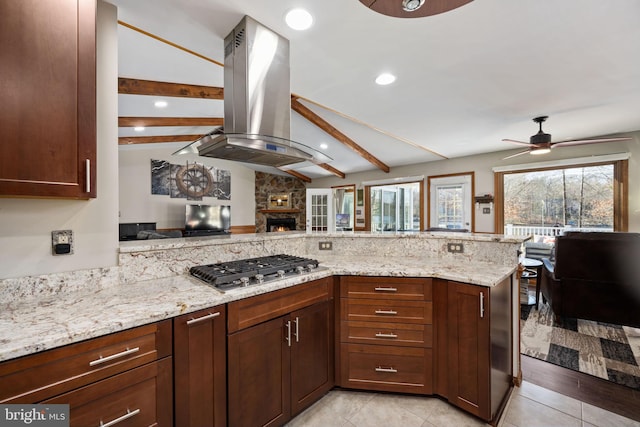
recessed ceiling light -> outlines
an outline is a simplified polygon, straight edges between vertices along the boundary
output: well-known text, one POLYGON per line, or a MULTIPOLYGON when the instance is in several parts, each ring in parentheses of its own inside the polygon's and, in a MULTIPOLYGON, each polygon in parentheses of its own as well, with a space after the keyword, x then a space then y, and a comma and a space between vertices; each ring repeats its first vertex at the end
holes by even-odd
POLYGON ((145 127, 143 126, 136 126, 135 128, 134 126, 134 131, 139 132, 141 132, 145 130, 145 127))
POLYGON ((395 76, 389 73, 382 73, 376 78, 375 82, 380 85, 387 85, 392 83, 396 80, 395 76))
POLYGON ((162 108, 167 107, 168 103, 167 101, 159 100, 154 103, 154 106, 158 108, 162 108))
POLYGON ((321 150, 322 148, 323 150, 328 148, 328 144, 324 143, 321 143, 320 146, 321 150))
POLYGON ((425 0, 403 0, 402 2, 402 6, 403 10, 407 12, 411 12, 415 11, 421 7, 424 4, 425 0))
POLYGON ((295 30, 305 30, 311 27, 313 23, 313 18, 311 14, 307 11, 303 9, 293 9, 286 14, 285 19, 286 22, 289 27, 295 30))

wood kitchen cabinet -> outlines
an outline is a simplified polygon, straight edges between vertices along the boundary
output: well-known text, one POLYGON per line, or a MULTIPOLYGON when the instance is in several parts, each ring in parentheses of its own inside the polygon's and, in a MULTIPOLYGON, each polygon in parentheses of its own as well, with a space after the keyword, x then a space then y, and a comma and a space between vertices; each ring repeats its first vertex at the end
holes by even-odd
POLYGON ((431 394, 433 390, 433 357, 432 353, 433 333, 432 313, 433 309, 431 278, 366 277, 346 276, 341 278, 340 287, 341 332, 340 337, 340 386, 359 389, 424 394, 431 394))
POLYGON ((493 288, 448 281, 439 281, 434 285, 436 295, 442 296, 440 305, 436 309, 436 317, 444 321, 438 323, 439 343, 436 357, 438 368, 436 391, 448 398, 449 402, 487 421, 494 420, 504 404, 511 385, 512 364, 511 357, 511 292, 510 279, 508 278, 493 288))
POLYGON ((217 306, 212 308, 184 315, 174 318, 174 349, 175 423, 175 427, 204 426, 226 426, 226 384, 226 306, 217 306))
POLYGON ((171 425, 173 421, 172 347, 172 335, 171 320, 166 320, 50 350, 0 363, 0 403, 50 403, 70 405, 70 426, 81 426, 106 424, 118 420, 129 426, 171 425))
POLYGON ((2 95, 0 106, 0 195, 71 198, 96 198, 96 0, 22 0, 0 2, 0 73, 0 91, 2 95))
POLYGON ((333 312, 332 304, 332 279, 326 278, 228 304, 228 412, 229 425, 242 427, 281 425, 328 392, 334 384, 333 312))

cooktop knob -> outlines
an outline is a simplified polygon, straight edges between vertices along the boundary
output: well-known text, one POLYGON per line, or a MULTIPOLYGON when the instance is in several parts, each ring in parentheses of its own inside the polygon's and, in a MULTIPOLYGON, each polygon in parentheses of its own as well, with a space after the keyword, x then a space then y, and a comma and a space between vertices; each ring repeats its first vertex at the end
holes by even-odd
POLYGON ((283 270, 278 270, 276 273, 277 277, 279 278, 283 278, 285 275, 285 271, 283 270))
POLYGON ((264 275, 262 274, 256 274, 254 277, 258 284, 260 284, 264 282, 264 275))
POLYGON ((304 267, 302 266, 298 266, 296 267, 296 271, 298 274, 302 274, 304 271, 304 267))
POLYGON ((244 287, 245 287, 249 285, 250 279, 247 277, 242 277, 240 278, 241 286, 244 287))

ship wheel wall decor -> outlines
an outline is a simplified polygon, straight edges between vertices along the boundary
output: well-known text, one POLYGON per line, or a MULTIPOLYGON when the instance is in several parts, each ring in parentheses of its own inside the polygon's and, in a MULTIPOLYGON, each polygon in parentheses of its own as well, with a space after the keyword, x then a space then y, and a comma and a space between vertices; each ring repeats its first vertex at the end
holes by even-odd
POLYGON ((453 10, 473 1, 474 0, 381 0, 360 0, 360 2, 368 8, 381 14, 393 17, 404 18, 416 18, 430 16, 439 14, 453 10))
POLYGON ((196 200, 200 200, 211 192, 213 185, 213 177, 209 171, 204 165, 195 163, 190 164, 188 162, 185 166, 181 166, 176 173, 176 184, 179 190, 186 194, 188 199, 196 200))

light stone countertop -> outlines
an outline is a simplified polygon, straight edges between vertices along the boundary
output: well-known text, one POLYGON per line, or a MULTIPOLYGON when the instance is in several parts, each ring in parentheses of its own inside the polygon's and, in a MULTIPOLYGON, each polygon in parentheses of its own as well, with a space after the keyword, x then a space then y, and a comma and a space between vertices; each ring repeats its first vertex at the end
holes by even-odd
POLYGON ((76 290, 32 299, 16 300, 3 304, 0 314, 0 361, 14 358, 131 328, 256 295, 292 286, 332 275, 360 275, 406 277, 433 277, 490 287, 494 286, 513 274, 516 268, 515 264, 511 267, 491 263, 473 262, 454 263, 450 261, 418 257, 389 258, 353 256, 318 256, 321 268, 307 275, 289 278, 257 286, 233 290, 222 293, 192 277, 185 275, 122 284, 89 290, 76 290))

